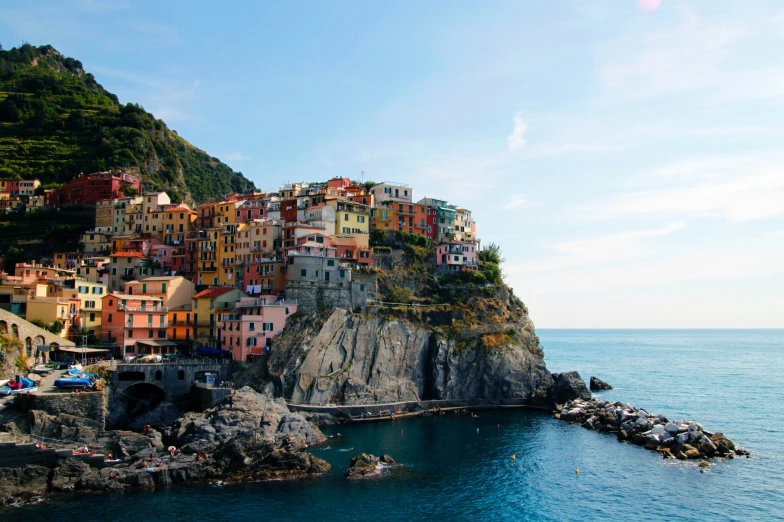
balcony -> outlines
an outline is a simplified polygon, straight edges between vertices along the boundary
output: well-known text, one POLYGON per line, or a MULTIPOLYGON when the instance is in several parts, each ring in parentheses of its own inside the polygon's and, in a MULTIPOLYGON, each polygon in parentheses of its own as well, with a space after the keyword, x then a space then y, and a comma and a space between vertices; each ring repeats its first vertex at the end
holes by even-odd
POLYGON ((135 281, 136 279, 134 274, 132 273, 128 273, 120 276, 121 279, 125 281, 135 281))
POLYGON ((160 306, 157 305, 153 306, 141 306, 138 304, 131 304, 131 305, 119 303, 117 307, 118 311, 124 311, 132 313, 153 313, 168 312, 168 307, 160 306))
POLYGON ((170 326, 183 326, 187 327, 196 326, 194 325, 196 324, 189 320, 178 320, 174 321, 169 321, 170 326))
POLYGON ((210 265, 212 266, 206 266, 200 267, 199 271, 202 272, 215 272, 217 271, 217 267, 214 265, 210 265))

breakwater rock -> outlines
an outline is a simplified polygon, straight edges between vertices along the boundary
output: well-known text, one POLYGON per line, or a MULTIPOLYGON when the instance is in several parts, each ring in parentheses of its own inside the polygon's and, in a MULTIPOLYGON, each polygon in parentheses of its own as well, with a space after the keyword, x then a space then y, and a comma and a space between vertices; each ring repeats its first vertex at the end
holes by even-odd
POLYGON ((575 399, 556 409, 555 417, 562 420, 581 424, 584 428, 616 434, 619 441, 626 441, 658 452, 666 458, 689 459, 705 459, 717 457, 733 458, 737 455, 750 455, 747 451, 737 447, 735 443, 720 433, 708 432, 701 424, 687 420, 670 420, 662 415, 652 414, 627 404, 590 399, 575 399))

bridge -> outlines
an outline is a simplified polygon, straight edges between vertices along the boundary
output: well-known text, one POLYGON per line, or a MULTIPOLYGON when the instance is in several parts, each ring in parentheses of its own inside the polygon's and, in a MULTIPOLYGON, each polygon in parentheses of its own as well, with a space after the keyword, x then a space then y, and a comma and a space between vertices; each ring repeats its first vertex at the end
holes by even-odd
MULTIPOLYGON (((28 358, 34 358, 38 355, 36 352, 36 346, 49 346, 53 348, 66 347, 75 347, 74 343, 37 326, 6 310, 0 308, 0 332, 5 333, 20 340, 23 345, 22 350, 24 355, 28 358)), ((48 359, 49 352, 40 352, 46 362, 48 359)))
POLYGON ((228 380, 231 367, 231 362, 185 360, 159 363, 120 363, 115 366, 111 380, 114 389, 121 391, 127 391, 144 387, 152 387, 157 388, 169 397, 184 395, 190 393, 195 380, 204 378, 205 373, 217 373, 216 383, 228 380))

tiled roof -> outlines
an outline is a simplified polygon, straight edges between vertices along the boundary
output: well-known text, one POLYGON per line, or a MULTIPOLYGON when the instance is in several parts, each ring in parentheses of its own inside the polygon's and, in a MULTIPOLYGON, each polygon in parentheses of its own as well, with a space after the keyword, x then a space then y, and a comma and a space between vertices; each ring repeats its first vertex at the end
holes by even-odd
POLYGON ((211 287, 199 292, 193 296, 193 299, 206 298, 213 298, 218 297, 222 295, 236 289, 232 287, 211 287))
POLYGON ((117 252, 111 255, 110 257, 116 257, 137 258, 144 258, 146 257, 142 254, 138 252, 134 252, 120 251, 122 252, 117 252))

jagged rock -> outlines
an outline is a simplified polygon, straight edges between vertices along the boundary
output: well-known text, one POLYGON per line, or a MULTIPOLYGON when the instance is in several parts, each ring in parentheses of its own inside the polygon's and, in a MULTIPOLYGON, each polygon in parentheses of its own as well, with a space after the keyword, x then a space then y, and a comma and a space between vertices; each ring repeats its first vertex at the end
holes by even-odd
POLYGON ((84 475, 90 471, 90 466, 84 462, 71 458, 62 462, 53 472, 50 486, 53 491, 73 491, 84 475))
POLYGON ((594 376, 590 377, 589 387, 591 391, 599 391, 612 390, 613 388, 612 386, 598 378, 594 376))
POLYGON ((320 430, 305 420, 302 415, 290 412, 283 399, 275 399, 269 395, 260 393, 248 387, 244 387, 225 398, 220 404, 204 412, 186 414, 173 425, 172 432, 178 444, 198 452, 213 452, 220 444, 242 435, 256 435, 266 440, 272 440, 290 435, 300 435, 306 443, 313 444, 326 440, 320 430))
POLYGON ((275 349, 270 353, 267 369, 276 394, 293 403, 324 404, 339 396, 344 404, 380 403, 432 399, 478 399, 531 398, 544 404, 552 378, 547 370, 529 319, 525 316, 514 327, 514 336, 505 348, 491 351, 481 347, 481 338, 449 339, 408 322, 378 317, 357 316, 341 309, 334 309, 324 321, 309 320, 289 325, 276 339, 275 349))
POLYGON ((0 504, 5 505, 20 501, 25 501, 37 496, 43 495, 47 492, 48 486, 48 481, 51 470, 42 466, 32 465, 28 465, 22 468, 0 468, 0 504))
POLYGON ((345 477, 351 479, 363 478, 380 474, 381 467, 380 465, 380 459, 370 454, 364 453, 351 458, 350 465, 344 474, 345 477))
POLYGON ((381 462, 388 465, 395 464, 395 460, 390 456, 386 454, 380 458, 380 462, 381 462))
POLYGON ((552 378, 552 384, 548 391, 548 395, 552 404, 563 403, 575 399, 591 400, 591 395, 580 375, 576 370, 571 372, 557 373, 551 374, 552 378))

